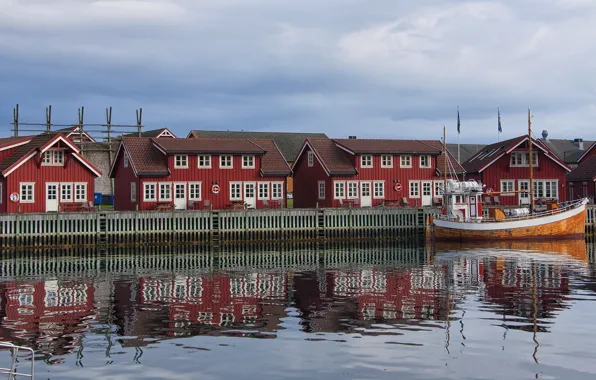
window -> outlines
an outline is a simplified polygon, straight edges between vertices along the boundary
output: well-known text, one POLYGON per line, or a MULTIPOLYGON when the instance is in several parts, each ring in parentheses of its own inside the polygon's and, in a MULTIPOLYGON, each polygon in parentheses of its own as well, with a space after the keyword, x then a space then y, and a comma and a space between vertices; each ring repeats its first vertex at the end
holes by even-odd
POLYGON ((172 198, 171 190, 172 188, 170 183, 160 183, 159 186, 159 200, 162 201, 170 201, 172 198))
POLYGON ((308 151, 307 153, 308 163, 308 167, 313 167, 314 163, 314 155, 312 151, 308 151))
POLYGON ((539 181, 533 181, 533 186, 534 198, 541 198, 558 199, 558 181, 554 180, 543 180, 539 181))
POLYGON ((267 200, 269 199, 269 183, 267 182, 259 182, 258 185, 258 199, 267 200))
POLYGON ((500 183, 500 191, 502 192, 501 196, 512 196, 515 194, 511 193, 515 190, 514 180, 501 180, 500 183))
POLYGON ((413 166, 411 165, 412 157, 409 155, 403 155, 405 156, 400 156, 400 167, 403 168, 410 168, 413 166))
MULTIPOLYGON (((529 167, 529 152, 512 152, 511 154, 510 167, 529 167)), ((532 152, 532 166, 537 168, 538 164, 538 152, 532 152)))
POLYGON ((361 156, 361 167, 366 168, 371 168, 373 167, 373 163, 372 156, 368 155, 363 155, 365 156, 361 156))
POLYGON ((188 168, 188 156, 186 155, 175 155, 175 163, 174 167, 177 168, 188 168))
POLYGON ((384 168, 392 168, 393 166, 393 156, 384 155, 382 156, 381 157, 381 167, 384 168))
POLYGON ((47 166, 63 166, 64 164, 64 151, 60 150, 49 150, 44 153, 42 159, 42 165, 47 166))
POLYGON ((144 201, 147 202, 152 201, 156 201, 156 183, 145 183, 144 186, 144 201))
POLYGON ((271 199, 275 200, 278 199, 283 199, 283 182, 272 182, 272 192, 271 199))
POLYGON ((385 183, 382 181, 377 181, 373 182, 373 184, 374 188, 373 189, 373 197, 376 199, 380 199, 384 198, 384 188, 385 183))
POLYGON ((323 181, 318 181, 318 199, 320 200, 324 200, 325 198, 325 182, 323 181))
POLYGON ((72 202, 72 184, 67 184, 63 183, 60 185, 61 189, 61 194, 60 201, 63 202, 72 202))
POLYGON ((416 181, 411 181, 409 184, 409 197, 412 198, 419 198, 420 196, 420 183, 416 181))
POLYGON ((220 168, 233 168, 233 163, 232 156, 228 156, 230 155, 226 156, 220 156, 220 168))
POLYGON ((211 168, 211 156, 207 155, 199 155, 198 158, 198 167, 201 168, 211 168))
POLYGON ((123 155, 123 164, 124 168, 128 168, 129 164, 129 158, 126 152, 124 150, 123 155))
POLYGON ((193 183, 189 183, 189 200, 200 200, 202 199, 201 188, 201 182, 195 182, 193 183))
POLYGON ((334 198, 337 199, 345 199, 345 183, 343 182, 334 182, 334 198))
POLYGON ((426 155, 424 156, 420 156, 420 167, 423 168, 430 168, 431 166, 430 161, 430 156, 426 155))
POLYGON ((131 182, 130 185, 130 198, 131 202, 136 202, 136 184, 135 182, 131 182))
POLYGON ((358 198, 358 182, 347 182, 348 191, 347 192, 347 198, 350 199, 354 199, 358 198))
POLYGON ((87 201, 87 183, 77 183, 74 185, 75 189, 75 194, 74 200, 77 202, 82 202, 87 201))
POLYGON ((230 200, 240 200, 242 199, 241 188, 241 183, 239 182, 231 182, 230 185, 230 200))
POLYGON ((34 188, 35 184, 33 183, 20 183, 20 202, 23 203, 33 203, 34 201, 34 188))
POLYGON ((255 157, 251 155, 249 156, 242 156, 242 168, 255 168, 255 163, 254 161, 255 157))
POLYGON ((443 196, 443 192, 444 182, 442 181, 438 182, 438 181, 434 183, 434 196, 437 197, 441 197, 443 196))
POLYGON ((0 204, 2 204, 3 186, 2 188, 3 185, 1 181, 0 183, 0 204))

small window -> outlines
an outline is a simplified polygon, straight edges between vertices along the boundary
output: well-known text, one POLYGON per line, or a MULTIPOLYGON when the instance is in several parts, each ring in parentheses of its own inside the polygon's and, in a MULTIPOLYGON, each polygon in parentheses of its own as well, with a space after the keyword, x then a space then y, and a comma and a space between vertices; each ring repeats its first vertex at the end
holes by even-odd
POLYGON ((345 183, 343 182, 334 182, 334 198, 337 199, 345 199, 345 183))
POLYGON ((268 200, 269 198, 269 183, 267 182, 259 182, 258 185, 258 199, 263 200, 268 200))
POLYGON ((308 163, 308 167, 313 167, 314 165, 314 155, 312 151, 308 151, 307 153, 308 163))
POLYGON ((403 168, 410 168, 412 167, 411 162, 412 162, 412 158, 411 155, 403 155, 405 156, 400 156, 400 167, 403 168))
POLYGON ((393 166, 393 156, 388 155, 385 155, 381 156, 381 167, 384 168, 392 168, 393 166))
POLYGON ((147 202, 152 202, 156 201, 156 184, 154 183, 145 183, 144 186, 144 201, 147 202))
POLYGON ((198 167, 201 168, 211 168, 211 156, 209 155, 199 155, 198 158, 198 167))
POLYGON ((220 168, 233 168, 233 163, 232 156, 226 155, 224 156, 220 156, 220 168))
POLYGON ((361 156, 361 167, 364 168, 371 168, 373 167, 373 163, 372 156, 370 155, 363 155, 365 156, 361 156))
POLYGON ((64 151, 60 150, 48 150, 43 154, 42 161, 42 165, 47 166, 63 166, 64 164, 64 151))
POLYGON ((412 198, 419 198, 420 196, 420 183, 416 181, 411 181, 409 184, 409 197, 412 198))
POLYGON ((124 150, 123 155, 123 164, 124 168, 128 168, 129 166, 129 158, 126 152, 124 150))
POLYGON ((358 194, 358 182, 347 182, 347 189, 348 187, 347 194, 347 198, 350 199, 355 199, 359 197, 358 194))
POLYGON ((374 185, 373 191, 373 197, 376 199, 382 199, 384 198, 384 194, 385 184, 383 181, 376 181, 372 184, 374 185))
POLYGON ((175 155, 175 163, 174 167, 177 168, 188 168, 188 156, 186 155, 175 155))
POLYGON ((23 203, 33 203, 34 201, 34 190, 35 184, 33 183, 21 183, 20 186, 20 202, 23 203))
POLYGON ((230 185, 230 200, 242 200, 241 186, 241 182, 231 182, 230 185))
POLYGON ((160 201, 170 201, 172 198, 172 188, 170 183, 160 183, 159 186, 159 197, 160 201))
POLYGON ((283 182, 272 182, 271 198, 272 200, 283 199, 283 182))
POLYGON ((78 183, 74 185, 75 189, 75 196, 74 198, 76 202, 83 202, 87 201, 87 184, 85 183, 78 183))
POLYGON ((251 155, 249 156, 242 156, 242 168, 255 168, 255 157, 251 155))
POLYGON ((434 196, 437 197, 441 197, 443 196, 443 192, 444 182, 442 181, 440 182, 435 182, 434 185, 434 196))
POLYGON ((324 200, 325 198, 325 182, 323 181, 318 181, 318 199, 320 200, 324 200))
POLYGON ((504 196, 513 196, 514 194, 513 192, 515 188, 514 180, 501 180, 500 183, 501 189, 500 187, 501 195, 504 196))
POLYGON ((426 155, 424 156, 420 156, 420 167, 423 168, 430 168, 431 166, 430 161, 430 156, 426 155))
POLYGON ((197 182, 195 183, 189 183, 189 200, 200 200, 202 199, 201 186, 201 182, 197 182))
POLYGON ((0 183, 0 204, 2 204, 3 186, 3 184, 1 181, 0 183))
POLYGON ((135 182, 131 182, 130 185, 130 198, 131 202, 136 202, 136 184, 135 182))
POLYGON ((63 182, 60 186, 61 190, 61 194, 60 199, 61 202, 72 202, 72 184, 64 183, 63 182))

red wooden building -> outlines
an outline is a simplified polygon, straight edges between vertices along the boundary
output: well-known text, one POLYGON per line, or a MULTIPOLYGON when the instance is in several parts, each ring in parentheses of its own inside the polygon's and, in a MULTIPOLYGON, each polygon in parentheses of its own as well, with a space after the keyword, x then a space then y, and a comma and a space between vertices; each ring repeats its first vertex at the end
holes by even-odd
MULTIPOLYGON (((294 207, 304 208, 313 207, 339 207, 347 205, 358 207, 397 204, 418 206, 435 204, 442 194, 444 159, 441 142, 434 140, 389 140, 355 139, 314 139, 308 138, 305 142, 292 168, 294 175, 294 207)), ((463 174, 463 169, 450 154, 450 164, 459 175, 463 174)))
POLYGON ((178 139, 162 138, 124 137, 119 147, 109 176, 115 179, 115 210, 148 210, 172 207, 179 209, 213 208, 218 209, 242 207, 254 208, 281 207, 285 204, 286 177, 292 172, 272 140, 225 139, 205 138, 182 138, 178 139))
POLYGON ((596 156, 596 142, 595 142, 591 145, 590 145, 588 149, 582 154, 578 160, 578 164, 580 164, 584 162, 590 158, 591 157, 596 156))
POLYGON ((79 153, 79 148, 62 133, 48 133, 36 136, 16 137, 0 139, 0 212, 10 213, 21 212, 35 212, 79 210, 88 208, 93 199, 94 185, 94 178, 101 176, 101 172, 79 153))
MULTIPOLYGON (((489 202, 501 205, 529 205, 529 194, 524 192, 529 190, 529 140, 526 135, 515 138, 488 145, 465 162, 463 166, 467 173, 466 178, 480 180, 486 187, 485 191, 504 192, 494 197, 489 197, 489 202), (523 191, 514 193, 513 191, 523 191)), ((533 139, 533 168, 534 198, 539 202, 546 199, 554 199, 560 201, 566 201, 565 175, 571 171, 570 167, 566 164, 544 144, 538 140, 533 139)))
MULTIPOLYGON (((566 178, 567 184, 567 200, 574 200, 584 198, 590 198, 593 204, 596 194, 596 154, 593 154, 583 158, 578 166, 569 173, 568 173, 566 178)), ((596 149, 593 151, 596 153, 596 149)))

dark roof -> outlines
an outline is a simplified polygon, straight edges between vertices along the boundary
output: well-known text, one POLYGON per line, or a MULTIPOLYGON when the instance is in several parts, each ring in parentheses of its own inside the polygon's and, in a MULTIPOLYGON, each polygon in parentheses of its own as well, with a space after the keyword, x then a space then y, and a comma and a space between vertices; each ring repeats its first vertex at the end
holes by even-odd
MULTIPOLYGON (((465 173, 465 169, 463 167, 451 153, 447 149, 447 155, 448 159, 447 166, 447 172, 455 171, 455 173, 460 174, 465 173)), ((436 149, 443 150, 443 145, 441 141, 437 140, 418 140, 436 149)), ((442 152, 437 158, 437 169, 440 173, 444 173, 445 163, 445 156, 442 152)))
MULTIPOLYGON (((466 162, 469 159, 474 155, 483 149, 486 146, 483 144, 460 144, 460 163, 466 162)), ((447 149, 451 154, 451 155, 457 159, 458 155, 458 144, 453 144, 447 143, 447 149)))
POLYGON ((467 173, 474 173, 479 171, 512 147, 523 141, 528 136, 522 136, 511 139, 502 141, 485 146, 485 147, 462 164, 467 173))
POLYGON ((583 145, 584 149, 580 150, 577 143, 573 140, 561 139, 549 139, 545 140, 543 138, 539 140, 544 144, 562 160, 567 163, 573 164, 577 163, 579 159, 592 145, 595 141, 583 141, 583 145))
POLYGON ((0 138, 0 148, 4 147, 23 142, 31 140, 34 136, 20 136, 16 137, 10 137, 0 138))
POLYGON ((166 130, 171 133, 174 134, 167 128, 158 128, 160 129, 146 130, 141 132, 140 136, 138 132, 130 133, 122 135, 122 137, 155 137, 159 136, 160 134, 166 130))
POLYGON ((566 177, 567 181, 591 181, 596 180, 596 156, 591 156, 578 166, 569 173, 568 173, 566 177))
POLYGON ((58 135, 61 133, 52 132, 54 133, 46 133, 35 136, 26 144, 17 147, 12 155, 8 156, 5 160, 0 163, 0 172, 4 171, 32 152, 44 146, 58 135))
POLYGON ((345 148, 357 154, 405 154, 403 153, 414 154, 424 153, 437 155, 441 154, 442 147, 437 148, 437 147, 423 142, 419 140, 403 140, 381 139, 334 139, 335 142, 345 148))
POLYGON ((164 176, 169 174, 165 156, 153 145, 153 139, 145 137, 122 137, 122 143, 129 155, 130 160, 137 175, 144 176, 164 176))
POLYGON ((283 132, 262 132, 240 131, 219 131, 193 130, 189 133, 189 137, 233 138, 260 139, 273 139, 287 162, 293 162, 299 153, 306 138, 329 138, 323 133, 305 133, 283 132))
POLYGON ((291 174, 291 170, 283 156, 275 143, 272 139, 255 139, 251 141, 266 151, 266 152, 261 161, 261 169, 264 175, 280 175, 287 176, 291 174))
POLYGON ((352 175, 357 174, 357 171, 346 155, 336 144, 333 140, 325 138, 307 138, 306 142, 310 145, 314 153, 330 175, 352 175))
POLYGON ((222 153, 233 154, 253 154, 257 155, 266 153, 264 149, 246 139, 216 138, 189 138, 167 139, 160 139, 152 138, 153 143, 160 147, 169 154, 218 154, 222 153))

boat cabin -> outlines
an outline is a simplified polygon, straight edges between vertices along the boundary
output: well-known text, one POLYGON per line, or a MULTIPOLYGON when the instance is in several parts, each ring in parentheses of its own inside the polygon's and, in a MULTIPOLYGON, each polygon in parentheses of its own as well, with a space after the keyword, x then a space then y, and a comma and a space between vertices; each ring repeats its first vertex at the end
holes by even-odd
POLYGON ((482 184, 474 180, 464 181, 448 180, 446 188, 447 190, 443 196, 443 203, 442 212, 449 219, 461 221, 482 220, 482 184))

